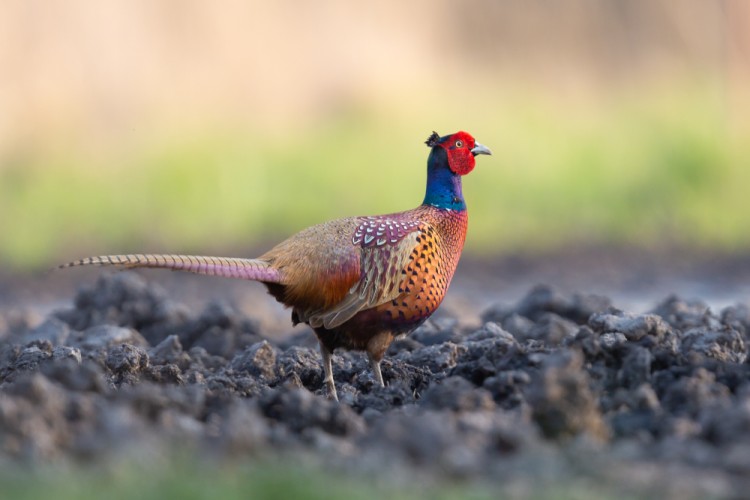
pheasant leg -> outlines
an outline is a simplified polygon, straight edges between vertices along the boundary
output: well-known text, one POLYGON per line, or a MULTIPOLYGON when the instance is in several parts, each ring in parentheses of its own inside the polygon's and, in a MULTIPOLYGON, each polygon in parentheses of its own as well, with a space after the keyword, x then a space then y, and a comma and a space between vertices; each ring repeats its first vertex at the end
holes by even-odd
POLYGON ((382 376, 380 365, 380 361, 375 359, 373 356, 368 353, 369 362, 374 376, 376 380, 380 385, 382 387, 384 387, 384 382, 382 376))
POLYGON ((338 398, 332 371, 332 353, 320 342, 320 350, 322 358, 324 373, 324 382, 328 389, 328 397, 338 402, 338 398))

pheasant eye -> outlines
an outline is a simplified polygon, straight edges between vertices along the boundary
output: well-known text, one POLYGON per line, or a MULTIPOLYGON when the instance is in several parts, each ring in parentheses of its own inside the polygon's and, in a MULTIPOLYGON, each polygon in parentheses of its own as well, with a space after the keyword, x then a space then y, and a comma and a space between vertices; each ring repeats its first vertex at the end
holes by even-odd
POLYGON ((457 140, 455 143, 455 145, 458 149, 459 148, 463 147, 463 142, 461 140, 457 140))

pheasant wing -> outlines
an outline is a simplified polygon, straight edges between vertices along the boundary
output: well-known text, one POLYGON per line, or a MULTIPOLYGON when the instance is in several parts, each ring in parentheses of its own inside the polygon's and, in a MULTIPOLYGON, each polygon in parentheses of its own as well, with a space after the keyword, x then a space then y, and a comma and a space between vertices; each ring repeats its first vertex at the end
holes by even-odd
POLYGON ((310 325, 314 327, 322 326, 328 329, 334 328, 344 323, 360 311, 372 308, 392 300, 400 294, 399 285, 422 227, 422 222, 418 220, 410 220, 395 216, 364 217, 352 236, 352 244, 360 248, 360 279, 354 283, 343 299, 331 308, 310 313, 307 319, 310 325))

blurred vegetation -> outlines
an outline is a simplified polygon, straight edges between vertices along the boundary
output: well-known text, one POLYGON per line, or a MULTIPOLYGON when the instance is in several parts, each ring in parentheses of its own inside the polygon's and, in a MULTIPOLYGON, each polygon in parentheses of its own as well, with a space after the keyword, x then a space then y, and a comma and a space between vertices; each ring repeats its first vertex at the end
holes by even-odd
POLYGON ((138 499, 278 499, 312 500, 421 499, 489 499, 510 494, 528 498, 584 499, 622 499, 639 498, 638 491, 650 496, 659 492, 658 487, 628 486, 624 487, 604 478, 573 477, 555 481, 551 476, 535 482, 528 478, 522 478, 515 484, 495 486, 476 481, 467 481, 453 478, 387 473, 376 477, 357 472, 332 471, 316 466, 260 460, 256 462, 240 461, 183 460, 170 456, 170 460, 149 458, 138 462, 122 460, 115 463, 84 466, 63 463, 24 470, 13 467, 0 470, 1 497, 16 500, 47 498, 52 497, 57 500, 138 499))
POLYGON ((446 489, 409 487, 404 488, 367 481, 363 478, 332 477, 331 473, 294 466, 290 467, 245 464, 241 465, 229 464, 222 468, 213 463, 179 463, 148 468, 125 463, 117 467, 67 470, 63 468, 46 467, 36 473, 24 473, 12 475, 0 472, 0 479, 3 486, 3 498, 30 499, 53 497, 60 500, 115 499, 237 499, 243 498, 266 499, 328 499, 433 498, 454 498, 461 492, 469 493, 469 498, 492 498, 478 488, 456 487, 446 489))
POLYGON ((632 244, 651 247, 682 245, 729 250, 750 249, 748 186, 750 182, 750 6, 742 2, 571 0, 548 2, 471 0, 466 7, 472 15, 456 17, 448 0, 416 0, 407 4, 386 2, 354 7, 341 0, 306 6, 295 2, 237 2, 219 9, 207 3, 53 1, 44 7, 20 2, 0 6, 0 195, 0 266, 30 269, 89 254, 141 251, 253 253, 304 227, 330 218, 404 210, 422 201, 427 150, 422 142, 433 129, 445 135, 463 128, 494 150, 463 183, 471 218, 466 250, 485 255, 584 244, 632 244))
POLYGON ((0 170, 0 212, 11 216, 0 218, 0 259, 17 266, 43 265, 82 253, 160 249, 181 252, 260 247, 309 225, 334 217, 396 211, 413 207, 422 200, 427 149, 421 144, 433 127, 443 134, 464 128, 493 149, 493 157, 480 157, 475 171, 463 181, 471 219, 468 250, 488 254, 553 245, 608 242, 660 246, 675 244, 729 248, 747 247, 750 243, 747 221, 750 205, 746 190, 750 183, 750 128, 731 132, 712 101, 711 87, 686 87, 630 96, 599 106, 561 106, 522 89, 504 89, 500 97, 486 90, 436 109, 415 99, 408 109, 387 105, 339 115, 314 131, 282 138, 237 130, 141 146, 114 167, 69 151, 34 158, 32 162, 0 170), (482 109, 482 114, 468 113, 466 109, 482 109))

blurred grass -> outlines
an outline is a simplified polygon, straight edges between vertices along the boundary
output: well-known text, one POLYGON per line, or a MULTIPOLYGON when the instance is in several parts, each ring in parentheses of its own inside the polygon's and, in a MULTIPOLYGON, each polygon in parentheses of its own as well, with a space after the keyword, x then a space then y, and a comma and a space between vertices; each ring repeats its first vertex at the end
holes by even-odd
POLYGON ((750 124, 730 125, 727 109, 711 82, 625 91, 604 99, 584 95, 580 100, 555 98, 551 92, 520 86, 484 87, 452 99, 418 92, 388 102, 353 106, 333 114, 313 129, 301 129, 284 136, 217 126, 207 133, 158 138, 134 147, 125 154, 93 154, 80 146, 27 153, 0 168, 0 261, 19 268, 34 268, 89 253, 163 250, 182 252, 261 247, 308 225, 335 217, 397 211, 416 206, 423 198, 427 149, 421 143, 433 128, 444 134, 464 128, 494 151, 493 157, 480 157, 475 171, 463 181, 471 218, 467 249, 475 253, 490 254, 585 242, 658 246, 686 244, 696 247, 734 249, 750 247, 747 225, 750 201, 745 192, 750 183, 750 124))
POLYGON ((12 475, 0 472, 3 488, 1 497, 21 500, 53 497, 60 500, 113 499, 231 499, 238 498, 273 499, 334 499, 427 498, 455 498, 461 492, 468 494, 465 498, 492 498, 477 487, 432 488, 401 487, 357 478, 337 477, 319 470, 268 465, 230 464, 220 467, 213 463, 180 463, 147 468, 125 463, 108 469, 96 468, 66 468, 44 467, 40 470, 12 475))
POLYGON ((581 477, 533 479, 534 471, 530 469, 531 477, 520 477, 512 484, 505 483, 493 485, 478 481, 467 481, 429 474, 381 472, 378 476, 367 476, 361 472, 332 471, 317 466, 244 459, 232 461, 191 460, 169 457, 171 459, 105 462, 94 465, 67 463, 50 464, 22 470, 15 465, 0 470, 0 497, 17 500, 47 498, 59 500, 118 499, 233 499, 237 498, 270 499, 326 500, 435 499, 485 499, 506 497, 576 499, 639 498, 638 490, 653 497, 659 486, 623 485, 603 477, 581 477))

